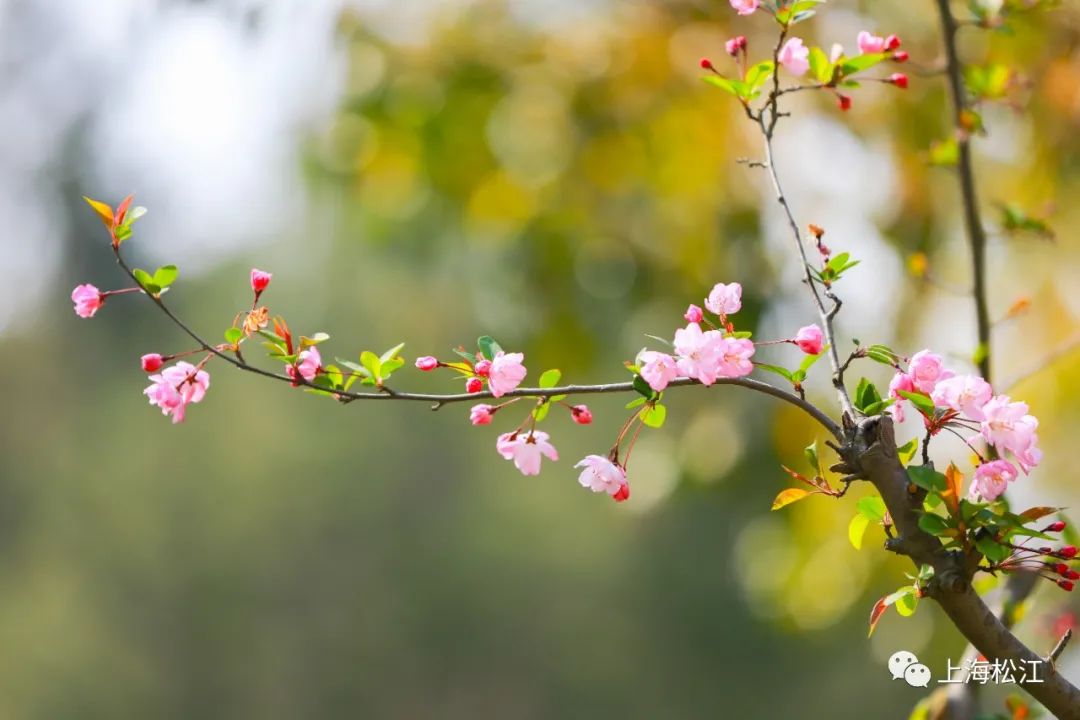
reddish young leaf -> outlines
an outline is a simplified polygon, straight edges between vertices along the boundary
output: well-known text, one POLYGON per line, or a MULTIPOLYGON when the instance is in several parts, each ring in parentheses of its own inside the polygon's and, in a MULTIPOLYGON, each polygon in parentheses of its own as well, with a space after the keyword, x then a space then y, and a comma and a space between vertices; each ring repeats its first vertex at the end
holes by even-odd
POLYGON ((793 503, 803 499, 814 493, 800 488, 789 488, 780 492, 776 497, 773 502, 771 509, 775 511, 793 503))

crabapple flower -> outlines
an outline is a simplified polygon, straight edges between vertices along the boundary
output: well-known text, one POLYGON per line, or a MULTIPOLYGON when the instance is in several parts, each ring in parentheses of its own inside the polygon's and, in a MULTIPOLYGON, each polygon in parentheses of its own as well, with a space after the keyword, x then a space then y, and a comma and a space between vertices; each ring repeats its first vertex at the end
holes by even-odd
POLYGON ((885 50, 892 51, 897 50, 901 44, 901 40, 899 36, 895 34, 891 34, 885 38, 885 50))
POLYGON ((780 51, 778 57, 779 61, 787 71, 797 76, 802 76, 809 70, 809 49, 804 44, 802 39, 798 38, 790 38, 783 46, 780 51))
POLYGON ((1027 473, 1041 461, 1041 453, 1036 446, 1038 438, 1036 432, 1038 420, 1028 413, 1028 404, 1021 402, 1013 402, 1009 396, 999 395, 993 397, 984 405, 980 431, 986 442, 994 446, 1000 455, 1007 451, 1013 453, 1024 472, 1027 473))
POLYGON ((549 435, 544 431, 534 430, 529 433, 521 432, 507 433, 499 436, 497 443, 497 450, 505 459, 513 461, 515 466, 523 475, 534 476, 539 474, 543 455, 554 461, 558 461, 558 454, 555 448, 549 441, 549 435))
POLYGON ((483 359, 475 362, 474 371, 478 377, 488 377, 490 374, 492 362, 486 359, 483 359))
POLYGON ((687 322, 700 323, 704 318, 703 312, 701 308, 695 304, 691 304, 684 314, 684 318, 687 322))
POLYGON ((896 422, 903 422, 905 416, 904 397, 900 395, 900 391, 909 392, 915 392, 915 387, 913 379, 907 373, 897 372, 890 382, 888 390, 888 397, 896 400, 887 410, 896 422))
POLYGON ((491 424, 493 417, 494 409, 491 405, 485 404, 479 404, 472 407, 470 411, 470 421, 472 425, 477 426, 491 424))
POLYGON ((993 394, 992 388, 983 378, 973 375, 963 375, 945 379, 939 382, 931 393, 931 398, 936 406, 949 408, 957 411, 969 418, 978 421, 983 419, 983 407, 991 398, 993 394))
MULTIPOLYGON (((737 313, 741 308, 742 285, 736 282, 728 284, 719 283, 714 286, 705 302, 706 309, 715 314, 721 316, 737 313)), ((695 322, 688 318, 688 322, 695 322)))
POLYGON ((747 45, 747 38, 741 35, 731 38, 725 42, 725 49, 728 54, 734 57, 738 54, 739 51, 746 49, 747 45))
POLYGON ((619 503, 629 498, 629 486, 624 469, 606 457, 595 455, 588 455, 573 467, 578 468, 584 468, 579 476, 579 484, 596 493, 605 492, 610 495, 619 503))
POLYGON ((740 377, 750 374, 753 370, 753 363, 750 359, 756 348, 751 340, 743 338, 722 337, 719 342, 718 347, 719 355, 716 372, 717 377, 740 377))
POLYGON ((909 372, 916 390, 929 395, 940 381, 953 377, 954 373, 944 368, 942 356, 923 349, 912 357, 909 364, 909 372))
POLYGON ((730 0, 731 6, 737 11, 739 15, 749 15, 754 13, 760 5, 760 0, 730 0))
POLYGON ((582 404, 571 407, 571 413, 573 421, 581 425, 586 425, 591 424, 593 420, 593 416, 589 408, 586 405, 582 404))
POLYGON ((303 351, 298 355, 298 360, 296 364, 287 366, 287 374, 295 381, 300 377, 309 382, 314 380, 321 368, 321 357, 317 348, 313 347, 303 351))
POLYGON ((973 499, 977 497, 987 501, 993 501, 1005 492, 1008 482, 1015 480, 1018 475, 1016 468, 1008 460, 999 459, 981 464, 976 470, 975 479, 970 490, 970 494, 973 499))
POLYGON ((257 297, 268 287, 272 278, 272 273, 253 268, 250 274, 250 281, 252 289, 257 297))
POLYGON ((641 376, 655 392, 662 392, 668 385, 672 381, 679 377, 679 370, 675 359, 670 355, 660 352, 644 350, 637 357, 641 376))
POLYGON ((439 364, 438 360, 434 357, 430 356, 424 356, 416 359, 415 366, 422 371, 426 372, 431 371, 437 368, 439 364))
POLYGON ((186 362, 179 362, 174 366, 167 368, 160 373, 149 377, 153 384, 144 389, 144 394, 148 396, 150 404, 158 406, 164 415, 171 415, 173 424, 183 421, 187 404, 200 402, 208 390, 210 379, 208 372, 186 362))
POLYGON ((105 296, 98 288, 91 284, 83 284, 74 288, 70 298, 74 304, 75 313, 80 317, 85 318, 92 318, 100 308, 104 302, 105 296))
POLYGON ((809 325, 799 329, 793 341, 803 352, 809 355, 817 355, 822 352, 823 344, 823 331, 816 325, 809 325))
POLYGON ((716 330, 703 332, 697 323, 689 323, 686 328, 676 330, 673 343, 678 357, 676 365, 680 374, 697 380, 705 385, 712 385, 717 377, 723 336, 716 330))
POLYGON ((141 357, 141 366, 144 371, 150 373, 155 372, 163 366, 164 362, 163 358, 160 354, 154 353, 146 354, 141 357))
POLYGON ((894 73, 889 77, 888 82, 901 89, 907 89, 909 86, 909 79, 907 75, 903 73, 894 73))
POLYGON ((523 353, 506 353, 499 350, 491 362, 488 379, 489 387, 493 396, 497 398, 518 387, 528 372, 522 363, 524 357, 523 353))
POLYGON ((473 394, 481 392, 483 388, 483 383, 481 379, 477 377, 471 377, 466 382, 465 388, 467 393, 473 394))
POLYGON ((867 31, 860 31, 857 37, 857 43, 861 54, 868 54, 881 53, 885 51, 887 46, 886 38, 874 35, 867 31))

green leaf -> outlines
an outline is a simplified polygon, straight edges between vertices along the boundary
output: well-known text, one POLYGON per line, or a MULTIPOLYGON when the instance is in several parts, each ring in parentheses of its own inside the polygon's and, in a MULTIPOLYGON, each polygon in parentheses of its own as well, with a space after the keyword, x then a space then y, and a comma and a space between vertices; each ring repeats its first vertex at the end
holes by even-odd
POLYGON ((478 338, 477 344, 482 355, 489 360, 493 360, 498 352, 502 352, 502 349, 498 343, 491 337, 486 335, 478 338))
POLYGON ((642 412, 641 417, 644 424, 653 428, 659 428, 663 426, 666 418, 666 408, 663 404, 648 405, 642 412))
POLYGON ((877 496, 868 496, 859 500, 856 505, 858 512, 870 521, 882 522, 887 512, 887 509, 883 500, 877 496))
POLYGON ((755 363, 756 367, 761 369, 781 376, 790 382, 793 382, 793 372, 787 369, 779 366, 763 363, 755 363))
POLYGON ((898 456, 902 464, 906 466, 911 460, 918 448, 918 438, 913 438, 898 448, 898 456))
POLYGON ((832 79, 834 68, 824 50, 818 47, 811 47, 809 54, 810 72, 816 81, 823 84, 827 84, 832 79))
POLYGON ((224 338, 228 344, 233 345, 237 344, 244 335, 242 328, 233 327, 226 330, 224 334, 224 338))
POLYGON ((626 404, 625 409, 633 409, 639 407, 647 402, 647 398, 643 397, 637 397, 636 399, 632 400, 626 404))
POLYGON ((818 443, 816 439, 814 442, 807 446, 804 450, 804 454, 808 461, 811 467, 819 476, 823 474, 821 471, 821 465, 818 450, 818 443))
POLYGON ((380 357, 380 362, 384 365, 391 360, 397 357, 406 344, 403 342, 384 352, 380 357))
POLYGON ((815 355, 806 355, 800 365, 799 370, 804 378, 809 369, 825 355, 829 347, 828 345, 825 345, 820 353, 815 355))
POLYGON ((561 378, 561 371, 557 369, 550 369, 541 373, 538 383, 540 388, 551 388, 557 386, 561 378))
POLYGON ((144 287, 153 283, 153 277, 148 273, 146 271, 139 268, 134 268, 132 273, 138 283, 144 287))
POLYGON ((939 493, 946 490, 947 486, 947 481, 944 475, 928 466, 921 465, 907 467, 907 473, 912 483, 921 488, 930 492, 939 493))
POLYGON ((372 378, 379 379, 380 377, 381 363, 378 357, 372 351, 362 351, 360 358, 361 364, 369 373, 372 378))
POLYGON ((896 609, 899 614, 904 617, 909 617, 915 613, 918 605, 919 599, 913 588, 907 587, 909 591, 899 597, 895 604, 896 609))
POLYGON ((326 332, 316 332, 312 337, 301 336, 300 343, 301 348, 305 348, 317 345, 331 338, 326 332))
POLYGON ((635 375, 633 382, 633 386, 636 391, 643 396, 650 399, 654 396, 655 393, 649 384, 639 375, 635 375))
POLYGON ((862 377, 858 385, 856 391, 855 405, 861 411, 867 414, 874 414, 867 411, 869 408, 877 403, 882 402, 882 397, 874 384, 866 378, 862 377))
POLYGON ((861 550, 863 540, 870 521, 864 514, 856 514, 852 519, 849 525, 848 532, 849 541, 856 550, 861 550))
POLYGON ((843 76, 849 76, 869 69, 877 65, 891 57, 892 53, 867 53, 851 58, 844 58, 840 64, 840 71, 843 76))
POLYGON ((771 61, 764 61, 756 64, 749 69, 744 80, 745 87, 745 92, 756 94, 759 89, 773 74, 776 65, 771 61))
POLYGON ((158 268, 154 274, 152 282, 163 289, 171 285, 178 278, 178 268, 174 265, 167 265, 158 268))
POLYGON ((934 417, 935 407, 932 400, 926 395, 921 393, 915 393, 899 389, 898 394, 911 402, 919 412, 929 417, 934 417))
POLYGON ((732 80, 713 74, 702 76, 702 81, 719 88, 739 98, 743 98, 746 93, 746 85, 740 81, 732 80))
POLYGON ((923 513, 918 521, 919 527, 925 532, 934 536, 940 536, 946 533, 950 529, 949 525, 945 519, 938 515, 933 513, 923 513))
POLYGON ((532 413, 536 421, 539 422, 543 421, 547 416, 550 410, 551 404, 550 402, 542 402, 533 408, 532 413))
POLYGON ((928 160, 931 165, 947 167, 957 165, 959 158, 959 146, 955 138, 951 138, 944 140, 931 143, 928 153, 928 160))
POLYGON ((404 366, 405 360, 400 357, 395 357, 380 363, 380 375, 384 380, 390 377, 392 373, 404 366))
POLYGON ((998 563, 1003 561, 1010 556, 1011 550, 997 542, 988 536, 981 536, 976 539, 976 548, 992 563, 998 563))

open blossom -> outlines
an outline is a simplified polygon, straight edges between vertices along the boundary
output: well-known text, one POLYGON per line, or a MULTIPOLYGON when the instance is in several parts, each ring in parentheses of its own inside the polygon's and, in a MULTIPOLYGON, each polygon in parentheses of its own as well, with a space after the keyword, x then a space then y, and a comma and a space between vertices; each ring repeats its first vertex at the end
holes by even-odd
POLYGON ((785 42, 781 49, 778 57, 779 61, 787 71, 797 76, 802 76, 809 70, 809 49, 804 44, 802 39, 798 38, 791 38, 785 42))
POLYGON ((983 407, 991 398, 993 394, 991 386, 983 378, 973 375, 963 375, 950 378, 938 382, 931 394, 931 398, 936 406, 949 408, 958 411, 968 418, 979 421, 984 418, 983 407))
POLYGON ((706 309, 717 315, 728 315, 736 313, 741 309, 742 286, 738 282, 729 284, 719 283, 714 286, 705 302, 706 309))
POLYGON ((716 330, 703 332, 698 324, 691 323, 685 328, 675 330, 674 345, 678 357, 676 365, 680 374, 697 380, 705 385, 712 385, 717 377, 723 336, 716 330))
POLYGON ((811 355, 817 355, 822 352, 823 344, 823 331, 816 325, 809 325, 799 329, 794 339, 795 344, 805 353, 811 355))
POLYGON ((999 395, 990 399, 982 408, 984 416, 981 423, 980 431, 984 439, 1002 455, 1007 451, 1012 452, 1025 473, 1038 464, 1041 460, 1041 452, 1037 447, 1037 434, 1038 420, 1029 413, 1028 404, 1021 402, 1013 402, 1009 396, 999 395))
POLYGON ((672 356, 660 352, 644 350, 637 356, 637 362, 640 368, 640 373, 643 378, 655 392, 661 392, 674 380, 680 376, 676 361, 672 356))
POLYGON ((303 351, 299 354, 297 363, 294 365, 287 366, 287 373, 294 381, 299 377, 310 382, 315 378, 321 368, 321 357, 317 348, 313 347, 303 351))
POLYGON ((910 360, 908 373, 911 377, 916 390, 928 395, 933 391, 938 382, 953 377, 954 373, 944 368, 943 360, 941 356, 926 350, 922 350, 914 355, 910 360))
POLYGON ((740 377, 750 374, 753 370, 753 363, 750 359, 753 355, 756 348, 751 340, 743 338, 724 337, 719 341, 718 348, 719 355, 716 373, 718 377, 740 377))
POLYGON ((492 422, 494 409, 491 405, 485 404, 479 404, 472 407, 470 411, 470 421, 473 426, 487 425, 492 422))
POLYGON ((251 286, 256 296, 260 295, 268 286, 272 278, 272 273, 253 268, 250 274, 250 280, 251 286))
POLYGON ((488 384, 493 396, 497 398, 519 386, 527 374, 527 370, 522 364, 524 356, 522 353, 506 353, 500 350, 491 362, 488 378, 488 384))
POLYGON ((497 443, 497 450, 505 459, 513 460, 515 466, 523 475, 530 476, 538 475, 541 467, 542 455, 553 461, 558 460, 558 453, 554 447, 549 441, 549 436, 546 432, 535 430, 530 433, 523 432, 507 433, 499 436, 497 443))
POLYGON ((629 498, 629 486, 624 469, 606 457, 595 455, 589 455, 575 465, 575 468, 584 468, 579 476, 579 483, 584 487, 598 493, 605 492, 612 496, 616 501, 622 501, 629 498))
POLYGON ((83 284, 74 288, 71 297, 76 314, 80 317, 85 318, 92 318, 104 302, 104 296, 98 288, 90 284, 83 284))
POLYGON ((164 415, 171 415, 173 424, 183 421, 187 404, 200 402, 208 390, 210 378, 208 373, 187 362, 179 362, 174 366, 167 368, 160 373, 149 377, 153 384, 144 389, 144 394, 148 396, 150 404, 158 406, 164 415))
POLYGON ((749 15, 754 13, 760 5, 760 0, 730 0, 731 6, 737 11, 739 15, 749 15))
POLYGON ((888 390, 888 397, 896 400, 888 409, 888 411, 896 422, 902 422, 905 416, 904 397, 900 395, 900 391, 909 392, 915 392, 915 388, 913 380, 907 373, 897 372, 890 382, 888 390))
POLYGON ((883 53, 886 49, 886 38, 874 35, 867 31, 862 31, 858 34, 857 41, 860 53, 864 54, 883 53))
POLYGON ((698 323, 704 319, 702 308, 692 303, 684 314, 684 319, 688 322, 698 323))
POLYGON ((977 496, 987 501, 993 501, 1005 492, 1008 482, 1016 479, 1018 475, 1016 468, 1008 460, 999 459, 981 464, 976 470, 975 478, 970 490, 970 494, 973 498, 977 496))

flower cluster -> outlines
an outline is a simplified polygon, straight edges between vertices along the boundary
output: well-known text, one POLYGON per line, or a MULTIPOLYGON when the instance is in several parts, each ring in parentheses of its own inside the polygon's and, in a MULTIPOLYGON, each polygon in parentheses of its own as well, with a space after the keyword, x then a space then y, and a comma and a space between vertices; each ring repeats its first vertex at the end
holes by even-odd
POLYGON ((187 404, 200 402, 207 392, 210 382, 209 374, 200 367, 182 361, 173 366, 165 369, 159 374, 152 375, 148 378, 153 382, 143 392, 149 399, 149 404, 158 406, 164 415, 171 416, 173 424, 183 421, 187 404))

